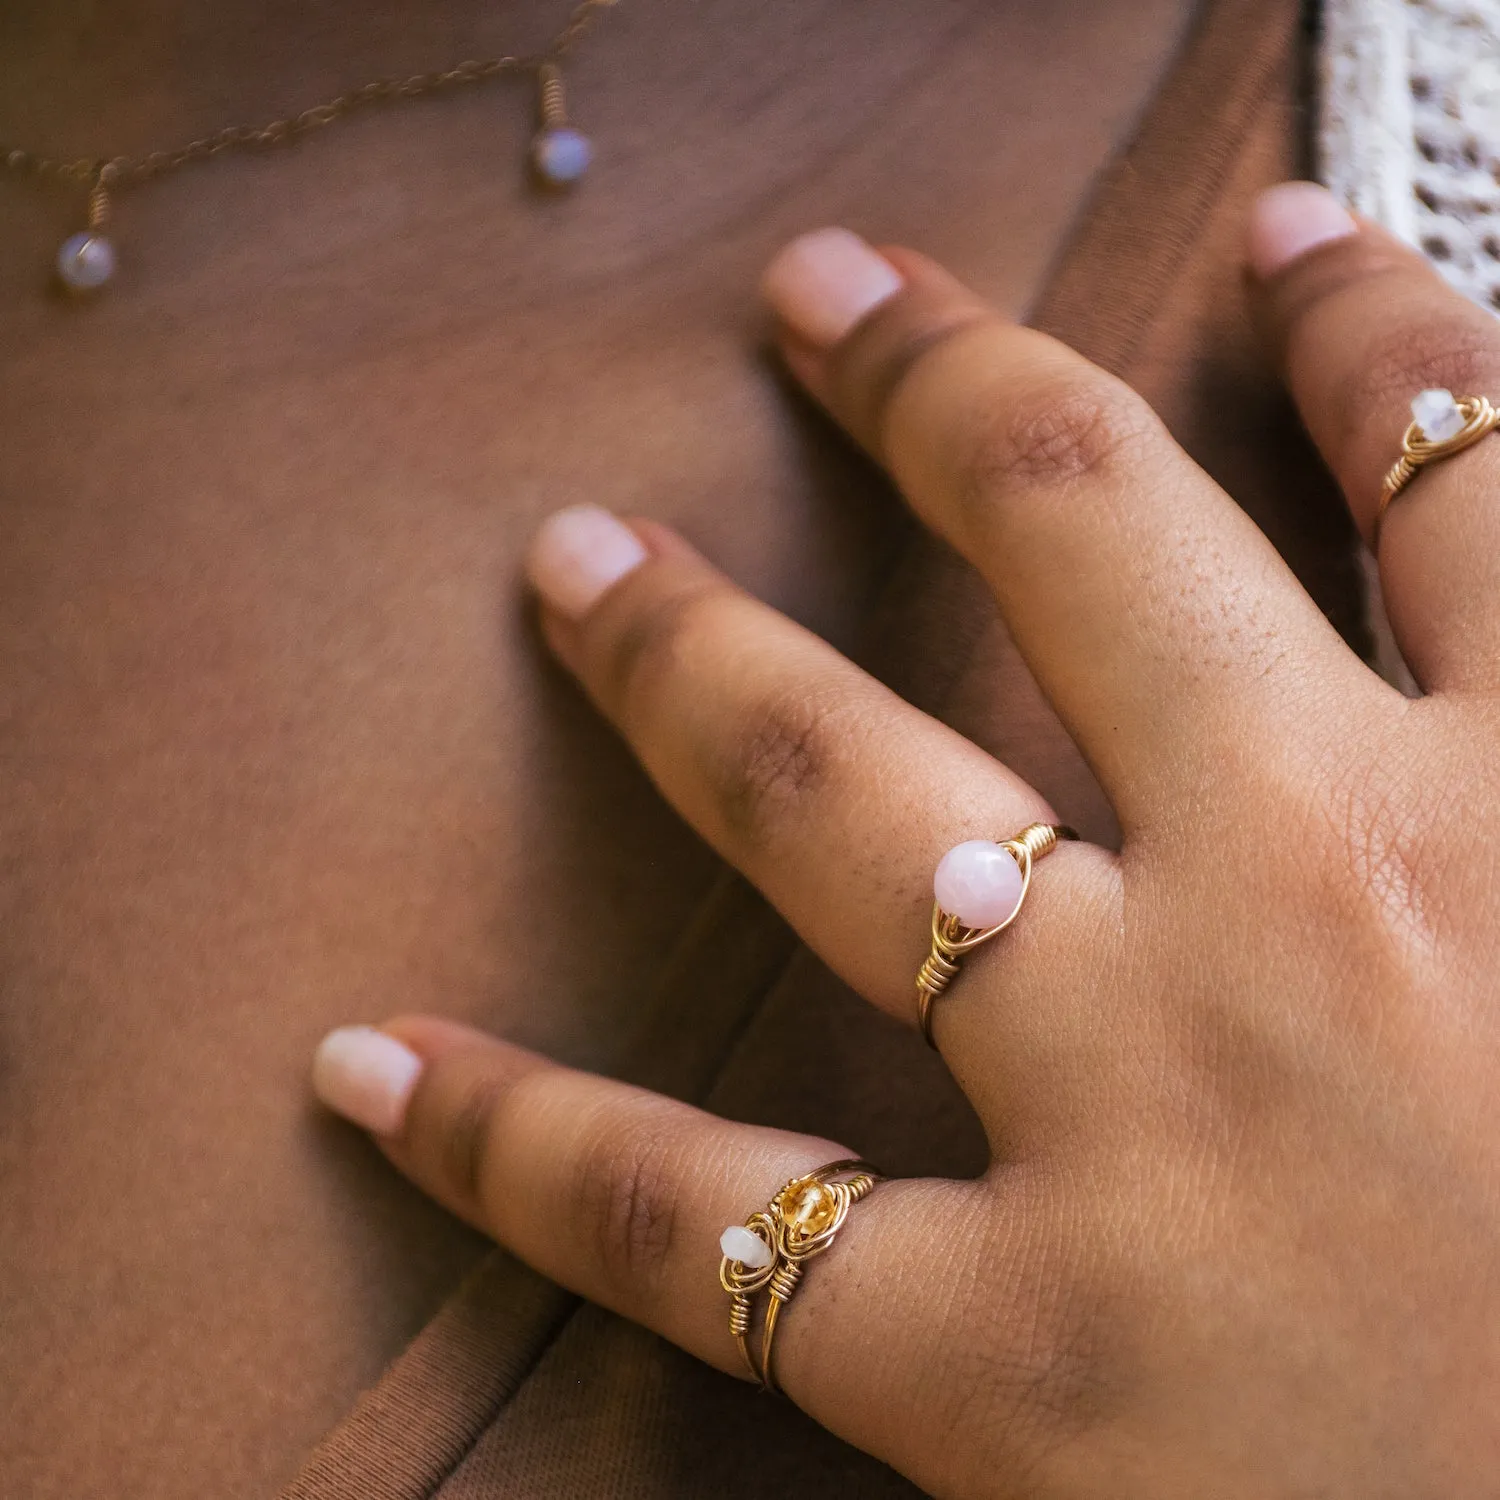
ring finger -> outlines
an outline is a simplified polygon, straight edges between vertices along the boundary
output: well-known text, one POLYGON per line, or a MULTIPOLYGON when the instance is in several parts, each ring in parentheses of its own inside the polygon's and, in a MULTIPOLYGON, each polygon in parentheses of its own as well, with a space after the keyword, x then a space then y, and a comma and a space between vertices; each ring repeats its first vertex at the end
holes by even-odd
MULTIPOLYGON (((934 867, 947 849, 968 838, 1006 838, 1028 823, 1055 817, 1037 792, 966 739, 909 705, 810 633, 733 586, 674 534, 643 522, 631 529, 601 510, 581 508, 551 518, 533 548, 528 569, 543 601, 543 627, 555 651, 624 734, 668 799, 721 853, 756 883, 828 963, 872 1002, 908 1021, 915 1016, 914 974, 926 952, 934 867)), ((1029 941, 1043 919, 1060 944, 1090 921, 1090 898, 1113 883, 1114 859, 1098 848, 1071 846, 1051 858, 1023 925, 1029 941)))

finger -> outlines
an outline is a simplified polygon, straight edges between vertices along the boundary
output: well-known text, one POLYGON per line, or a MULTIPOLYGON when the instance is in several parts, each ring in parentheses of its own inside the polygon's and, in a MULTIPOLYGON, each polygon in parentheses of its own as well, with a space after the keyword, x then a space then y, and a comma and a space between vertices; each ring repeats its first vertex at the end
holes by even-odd
MULTIPOLYGON (((1423 259, 1371 224, 1356 222, 1321 187, 1299 182, 1272 189, 1258 202, 1251 228, 1250 253, 1255 297, 1309 431, 1340 481, 1358 525, 1371 538, 1384 474, 1397 458, 1413 398, 1427 387, 1500 400, 1500 331, 1495 318, 1446 285, 1423 259)), ((1495 689, 1500 680, 1500 442, 1488 438, 1466 453, 1426 467, 1391 505, 1381 527, 1379 552, 1382 592, 1394 632, 1419 682, 1433 689, 1495 689)))
POLYGON ((917 511, 982 569, 1027 663, 1099 775, 1128 832, 1182 801, 1184 788, 1218 784, 1252 757, 1273 754, 1300 728, 1311 697, 1327 700, 1330 683, 1368 678, 1254 524, 1184 455, 1136 393, 1051 338, 1007 324, 939 268, 908 251, 876 252, 844 231, 823 231, 793 243, 768 269, 765 292, 782 319, 783 344, 793 369, 856 437, 885 462, 917 511), (898 290, 874 274, 871 258, 897 274, 898 290))
MULTIPOLYGON (((634 531, 601 510, 584 508, 558 514, 540 532, 529 560, 552 646, 627 738, 658 785, 694 827, 757 885, 831 966, 870 1000, 906 1020, 914 1019, 914 974, 927 953, 934 868, 949 847, 972 838, 1005 839, 1031 821, 1055 821, 1055 814, 1035 791, 968 741, 907 704, 815 636, 737 589, 673 533, 640 522, 634 531)), ((1113 859, 1099 849, 1071 847, 1051 855, 1027 912, 1027 926, 1052 923, 1061 947, 1076 922, 1090 921, 1090 893, 1113 885, 1113 859)))
MULTIPOLYGON (((720 1232, 763 1207, 789 1179, 857 1153, 826 1140, 729 1122, 660 1096, 565 1068, 469 1029, 429 1018, 408 1018, 380 1030, 350 1027, 325 1037, 314 1062, 314 1084, 324 1103, 375 1133, 383 1151, 419 1186, 542 1273, 584 1296, 644 1325, 725 1372, 747 1375, 728 1327, 728 1299, 718 1282, 720 1232)), ((924 1396, 901 1373, 938 1367, 951 1317, 952 1294, 931 1282, 931 1267, 974 1260, 965 1239, 986 1183, 883 1182, 850 1213, 830 1250, 810 1263, 777 1329, 774 1374, 785 1393, 834 1430, 893 1459, 888 1413, 924 1396)), ((1008 1288, 991 1284, 984 1295, 999 1316, 1008 1288)), ((1007 1232, 1010 1244, 1027 1241, 1019 1207, 1007 1232)))

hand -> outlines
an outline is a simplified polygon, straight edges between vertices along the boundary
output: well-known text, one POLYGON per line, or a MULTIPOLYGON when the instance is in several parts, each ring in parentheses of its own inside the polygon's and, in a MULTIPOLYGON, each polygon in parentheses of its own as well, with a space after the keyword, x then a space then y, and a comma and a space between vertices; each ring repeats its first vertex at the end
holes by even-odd
MULTIPOLYGON (((1494 1495, 1500 1470, 1500 777, 1500 437, 1425 470, 1388 513, 1379 552, 1392 626, 1427 697, 1408 702, 1352 656, 1248 518, 1186 458, 1138 396, 1054 341, 1004 322, 930 261, 825 230, 783 251, 765 277, 789 365, 814 396, 889 469, 921 517, 981 569, 1028 664, 1100 779, 1124 831, 1121 851, 1067 844, 1046 859, 1016 926, 974 954, 935 1010, 937 1045, 989 1131, 994 1163, 980 1182, 888 1181, 857 1207, 789 1304, 776 1340, 780 1385, 815 1418, 940 1496, 1457 1498, 1494 1495)), ((582 508, 553 518, 530 558, 548 640, 686 818, 761 888, 832 967, 877 1007, 914 1019, 913 975, 927 951, 932 870, 949 846, 1056 816, 1022 780, 731 584, 668 530, 582 508)), ((429 1017, 333 1033, 319 1052, 315 1079, 324 1100, 373 1131, 399 1170, 551 1278, 664 1334, 719 1369, 742 1374, 717 1279, 718 1238, 792 1176, 858 1148, 724 1121, 429 1017)), ((1428 386, 1500 397, 1500 326, 1447 289, 1415 257, 1305 184, 1273 190, 1258 205, 1250 246, 1253 290, 1305 419, 1367 533, 1414 394, 1428 386)))

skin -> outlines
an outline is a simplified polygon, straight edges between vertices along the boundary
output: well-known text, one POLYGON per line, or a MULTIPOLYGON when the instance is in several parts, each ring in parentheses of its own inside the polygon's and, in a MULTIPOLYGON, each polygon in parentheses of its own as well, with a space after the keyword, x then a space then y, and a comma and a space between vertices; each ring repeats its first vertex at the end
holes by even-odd
MULTIPOLYGON (((781 1386, 810 1415, 942 1497, 1455 1497, 1491 1495, 1500 1458, 1500 1141, 1491 1104, 1499 1070, 1500 604, 1499 442, 1427 470, 1390 511, 1380 543, 1381 578, 1396 635, 1426 696, 1408 701, 1349 653, 1254 525, 1190 462, 1135 393, 1046 337, 1010 325, 926 259, 890 249, 905 288, 826 348, 782 330, 790 368, 891 474, 917 513, 987 577, 1023 656, 1104 786, 1123 830, 1121 850, 1065 844, 1041 866, 1022 920, 971 958, 935 1013, 939 1048, 988 1130, 994 1161, 981 1181, 889 1181, 860 1205, 799 1290, 777 1337, 781 1386)), ((1053 814, 1019 778, 731 584, 669 531, 639 523, 649 559, 574 619, 544 607, 546 638, 684 816, 767 893, 824 959, 876 1006, 912 1021, 934 863, 959 840, 1053 814), (885 877, 874 889, 851 854, 856 834, 885 877)), ((738 1374, 713 1267, 716 1238, 791 1176, 858 1148, 724 1121, 429 1017, 385 1026, 426 1062, 399 1131, 381 1145, 411 1179, 543 1272, 738 1374)), ((1301 413, 1366 531, 1414 391, 1500 389, 1500 331, 1385 235, 1367 225, 1249 285, 1301 413)))

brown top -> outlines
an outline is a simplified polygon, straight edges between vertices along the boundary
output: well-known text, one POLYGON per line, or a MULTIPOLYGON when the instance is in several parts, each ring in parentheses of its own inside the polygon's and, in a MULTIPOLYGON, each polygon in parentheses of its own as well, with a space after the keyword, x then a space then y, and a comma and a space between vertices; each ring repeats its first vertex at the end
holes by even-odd
MULTIPOLYGON (((896 686, 1010 758, 1086 829, 1108 836, 1108 814, 966 572, 912 533, 877 479, 754 361, 750 288, 762 259, 788 233, 828 219, 928 248, 1012 310, 1028 306, 1088 180, 1156 76, 1182 12, 1177 0, 1085 0, 1059 29, 1054 7, 949 1, 742 7, 725 0, 665 0, 613 13, 573 70, 575 111, 601 148, 595 179, 571 202, 524 204, 516 187, 527 106, 492 94, 351 125, 298 153, 180 178, 120 204, 121 284, 87 312, 36 297, 37 273, 77 206, 8 187, 0 241, 0 850, 0 976, 0 1491, 31 1496, 265 1494, 286 1477, 483 1254, 483 1245, 395 1178, 363 1140, 303 1103, 310 1046, 331 1024, 429 1007, 742 1115, 836 1135, 894 1172, 976 1170, 982 1145, 935 1057, 839 988, 676 820, 538 647, 511 586, 520 546, 542 513, 581 497, 674 520, 740 579, 875 664, 896 686), (845 1060, 829 1093, 800 1070, 831 1049, 845 1060), (1004 721, 979 683, 1006 683, 1004 721)), ((492 1255, 292 1485, 297 1496, 738 1494, 785 1475, 828 1475, 841 1495, 909 1489, 801 1419, 492 1255)), ((1218 0, 1054 280, 1038 320, 1133 379, 1294 556, 1341 626, 1358 629, 1349 533, 1250 348, 1233 274, 1244 198, 1292 164, 1293 0, 1218 0)), ((315 8, 334 44, 284 41, 263 6, 216 10, 205 72, 141 96, 177 36, 147 0, 119 7, 120 46, 82 46, 39 0, 0 17, 0 90, 13 136, 41 129, 74 64, 94 83, 69 149, 136 148, 259 111, 247 78, 286 78, 292 105, 346 81, 467 50, 439 17, 338 29, 336 0, 315 8)))

